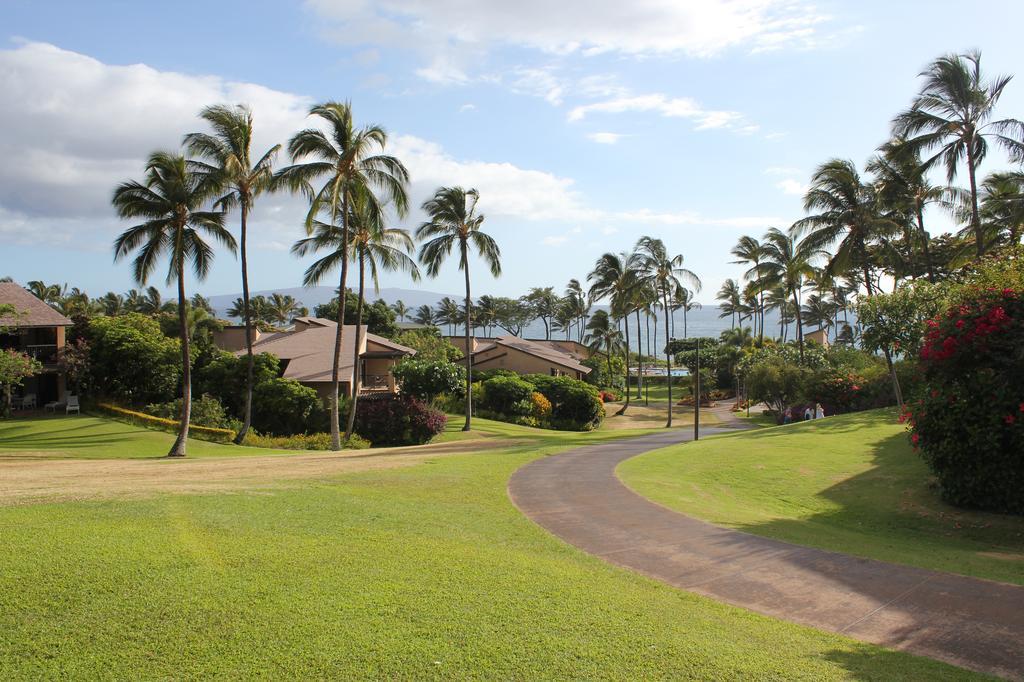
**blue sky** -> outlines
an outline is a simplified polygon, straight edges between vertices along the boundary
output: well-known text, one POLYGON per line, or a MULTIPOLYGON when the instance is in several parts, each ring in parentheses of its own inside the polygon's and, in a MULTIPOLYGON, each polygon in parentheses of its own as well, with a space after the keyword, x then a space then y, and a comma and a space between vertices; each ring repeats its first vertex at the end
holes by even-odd
MULTIPOLYGON (((531 286, 563 286, 570 277, 583 278, 600 252, 627 249, 643 233, 662 237, 705 282, 702 299, 710 302, 722 279, 740 274, 727 253, 739 235, 787 225, 802 215, 799 195, 815 165, 837 155, 862 163, 887 136, 889 119, 916 93, 920 68, 942 53, 980 47, 989 74, 1012 72, 1022 61, 1019 34, 1024 5, 1008 2, 941 2, 803 2, 799 0, 737 0, 604 2, 520 0, 516 3, 411 0, 276 2, 47 2, 7 0, 0 7, 0 248, 0 272, 20 280, 67 281, 95 294, 132 287, 128 264, 113 264, 109 245, 122 227, 108 205, 116 182, 141 176, 143 158, 151 149, 174 147, 182 134, 202 127, 193 116, 206 103, 244 101, 254 106, 260 150, 297 130, 310 103, 327 99, 352 100, 358 120, 382 124, 392 133, 390 149, 410 167, 416 205, 441 183, 479 187, 487 229, 502 245, 505 273, 498 281, 476 267, 476 292, 518 296, 531 286)), ((276 195, 260 202, 253 217, 252 284, 257 290, 298 286, 304 265, 285 250, 301 233, 301 201, 276 195)), ((236 262, 223 254, 207 282, 189 285, 211 295, 239 290, 236 262)), ((998 110, 1004 116, 1024 117, 1024 80, 1013 81, 998 110)), ((458 293, 462 278, 451 268, 423 289, 458 293)), ((405 276, 384 276, 382 286, 410 286, 405 276)), ((414 211, 404 225, 413 228, 423 216, 414 211)), ((945 216, 934 215, 930 224, 948 227, 945 216)), ((1007 165, 996 151, 989 166, 1007 165)))

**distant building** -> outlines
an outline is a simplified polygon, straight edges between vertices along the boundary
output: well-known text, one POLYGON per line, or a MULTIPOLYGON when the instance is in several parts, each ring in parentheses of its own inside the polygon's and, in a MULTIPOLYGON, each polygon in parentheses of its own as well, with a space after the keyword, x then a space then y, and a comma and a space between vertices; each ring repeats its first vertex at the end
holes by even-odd
POLYGON ((804 333, 804 340, 810 342, 814 342, 827 349, 829 346, 828 333, 826 329, 819 329, 814 331, 804 333))
MULTIPOLYGON (((330 320, 313 317, 300 317, 295 319, 293 328, 286 331, 264 333, 254 329, 253 353, 269 353, 281 359, 282 377, 293 379, 316 390, 323 400, 330 396, 337 324, 330 320)), ((416 351, 374 334, 368 333, 363 325, 359 358, 360 381, 363 393, 382 392, 394 393, 398 390, 391 369, 403 358, 415 355, 416 351)), ((341 395, 351 396, 354 373, 353 357, 355 347, 356 325, 345 325, 339 377, 341 395)), ((245 354, 245 326, 230 326, 215 334, 214 341, 221 348, 240 356, 245 354)))
MULTIPOLYGON (((470 342, 474 368, 483 369, 506 369, 523 375, 537 373, 582 379, 591 372, 591 368, 580 363, 590 357, 590 349, 574 341, 534 340, 509 335, 492 338, 481 338, 471 337, 470 342)), ((465 336, 444 337, 461 351, 465 353, 465 336)))
POLYGON ((4 282, 0 284, 0 304, 12 305, 17 313, 13 316, 0 317, 0 349, 13 349, 26 353, 42 363, 42 372, 25 380, 16 398, 19 402, 24 397, 34 396, 36 404, 40 407, 48 403, 62 403, 66 401, 66 378, 58 363, 66 341, 66 329, 73 322, 17 284, 4 282))

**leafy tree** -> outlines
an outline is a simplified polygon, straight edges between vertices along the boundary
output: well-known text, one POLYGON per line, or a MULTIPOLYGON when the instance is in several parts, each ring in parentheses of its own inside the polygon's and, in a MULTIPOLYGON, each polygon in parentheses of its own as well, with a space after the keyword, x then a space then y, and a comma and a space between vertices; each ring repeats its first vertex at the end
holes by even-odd
POLYGON ((291 379, 277 377, 258 384, 254 387, 253 425, 256 430, 266 433, 285 436, 300 433, 313 433, 322 431, 324 424, 323 406, 316 390, 291 379))
MULTIPOLYGON (((247 359, 228 352, 220 351, 205 364, 197 368, 196 377, 196 387, 199 394, 207 394, 217 397, 231 415, 241 419, 245 409, 245 387, 248 380, 248 366, 247 359)), ((258 386, 278 377, 281 373, 280 363, 277 357, 266 353, 259 353, 254 358, 254 384, 258 386)))
POLYGON ((117 317, 98 317, 88 321, 86 337, 89 348, 89 385, 95 388, 101 395, 136 406, 171 400, 181 375, 181 342, 164 335, 157 321, 139 313, 128 313, 117 317))
POLYGON ((223 194, 217 202, 219 209, 228 210, 237 207, 240 212, 239 248, 241 267, 242 293, 242 308, 249 376, 246 385, 243 422, 234 442, 241 443, 250 427, 254 370, 252 322, 248 275, 247 243, 248 235, 248 219, 256 198, 274 187, 273 162, 281 146, 276 144, 254 161, 251 149, 251 144, 254 132, 252 112, 244 105, 233 106, 215 105, 204 108, 199 115, 213 130, 213 134, 197 132, 186 135, 183 142, 190 152, 204 160, 191 162, 202 166, 202 171, 216 180, 223 194))
POLYGON ((1015 119, 992 120, 996 106, 1011 77, 1001 76, 992 81, 986 80, 981 69, 981 52, 974 51, 964 54, 949 54, 936 59, 919 75, 924 78, 924 85, 909 109, 899 114, 893 122, 895 136, 906 139, 908 145, 923 153, 936 152, 922 164, 929 169, 941 162, 949 182, 954 180, 961 165, 965 163, 969 181, 971 225, 975 235, 976 254, 980 257, 986 248, 979 207, 976 171, 987 155, 990 138, 1010 153, 1011 158, 1017 161, 1024 160, 1024 123, 1015 119))
POLYGON ((24 380, 38 373, 42 368, 42 364, 28 355, 12 349, 2 349, 0 353, 0 386, 4 393, 4 399, 2 417, 10 417, 12 406, 12 393, 14 388, 21 386, 24 380))
POLYGON ((771 357, 752 365, 746 372, 744 376, 747 393, 750 399, 766 403, 777 414, 781 414, 803 396, 805 386, 811 375, 811 371, 805 367, 787 362, 782 357, 771 357))
POLYGON ((513 336, 521 336, 523 328, 532 320, 532 313, 528 305, 521 300, 507 297, 492 297, 491 301, 493 305, 495 324, 513 336))
POLYGON ((183 156, 156 151, 147 162, 145 183, 130 181, 122 184, 115 190, 113 202, 121 218, 143 218, 144 222, 129 228, 118 237, 114 244, 115 260, 119 260, 138 250, 133 265, 133 276, 138 283, 145 284, 162 256, 168 256, 167 284, 177 280, 179 322, 181 331, 182 389, 183 406, 180 430, 168 456, 186 456, 191 394, 191 362, 186 314, 185 272, 186 264, 191 264, 194 275, 201 281, 206 278, 213 259, 213 250, 203 237, 212 238, 232 252, 237 249, 233 236, 223 227, 224 213, 201 210, 219 188, 216 179, 208 173, 196 171, 183 156))
POLYGON ((462 366, 446 360, 434 360, 422 359, 418 357, 404 359, 393 368, 392 372, 399 385, 399 393, 432 403, 441 394, 457 394, 462 390, 465 379, 465 371, 462 366))
MULTIPOLYGON (((372 303, 363 300, 363 322, 366 326, 369 333, 389 338, 395 338, 399 332, 394 311, 382 300, 378 299, 372 303)), ((356 325, 358 297, 355 292, 347 291, 345 295, 345 306, 344 325, 356 325)), ((318 305, 314 308, 314 316, 338 322, 338 300, 336 298, 326 303, 318 305)))
POLYGON ((434 362, 445 361, 451 362, 462 357, 462 353, 446 339, 442 337, 436 328, 406 330, 399 334, 395 340, 399 344, 413 349, 417 351, 415 359, 434 362))
POLYGON ((460 187, 442 187, 435 192, 434 196, 423 204, 423 209, 430 218, 418 228, 416 235, 423 242, 419 254, 419 259, 425 266, 430 277, 436 277, 446 259, 457 246, 459 251, 459 269, 464 273, 465 285, 465 305, 466 417, 464 431, 470 430, 472 406, 472 353, 468 352, 470 346, 472 305, 469 260, 470 247, 474 248, 477 254, 489 268, 494 278, 501 275, 500 250, 493 238, 481 231, 485 215, 475 212, 479 196, 476 189, 465 190, 460 187))
MULTIPOLYGON (((314 223, 323 212, 329 215, 328 225, 337 225, 340 217, 342 230, 338 302, 334 310, 342 309, 340 301, 347 289, 350 204, 355 191, 374 189, 381 191, 399 217, 405 217, 408 205, 407 187, 409 181, 407 168, 396 158, 375 151, 383 151, 387 143, 387 134, 382 127, 372 125, 357 129, 354 123, 351 107, 348 103, 328 102, 313 106, 308 114, 319 118, 329 127, 327 132, 317 128, 309 128, 296 133, 289 142, 288 148, 293 163, 279 172, 275 178, 295 192, 301 192, 311 201, 305 223, 307 234, 313 234, 314 223), (323 182, 318 188, 313 184, 323 182)), ((345 324, 337 324, 332 371, 330 405, 330 428, 332 449, 341 450, 339 387, 341 354, 345 324)))

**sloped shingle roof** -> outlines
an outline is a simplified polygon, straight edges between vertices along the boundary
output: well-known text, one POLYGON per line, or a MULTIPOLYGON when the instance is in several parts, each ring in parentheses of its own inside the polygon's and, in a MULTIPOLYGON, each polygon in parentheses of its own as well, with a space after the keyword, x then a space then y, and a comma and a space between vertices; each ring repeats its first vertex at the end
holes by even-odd
POLYGON ((523 339, 513 336, 503 336, 492 339, 490 344, 478 347, 474 355, 492 348, 496 345, 512 348, 587 375, 592 369, 581 364, 571 355, 560 348, 555 348, 544 342, 539 342, 523 339))
POLYGON ((25 289, 16 283, 4 282, 0 284, 0 304, 12 304, 17 312, 16 316, 0 317, 0 326, 25 327, 46 327, 71 326, 73 322, 25 289))

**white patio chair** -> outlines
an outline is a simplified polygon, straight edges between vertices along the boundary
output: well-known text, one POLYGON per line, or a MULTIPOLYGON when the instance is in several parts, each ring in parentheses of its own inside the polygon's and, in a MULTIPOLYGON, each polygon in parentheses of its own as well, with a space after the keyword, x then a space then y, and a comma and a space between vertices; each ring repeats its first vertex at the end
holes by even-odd
POLYGON ((67 397, 66 414, 75 413, 80 414, 80 406, 78 397, 75 395, 70 395, 67 397))
POLYGON ((37 408, 37 403, 36 394, 26 394, 22 400, 22 409, 33 409, 37 408))

